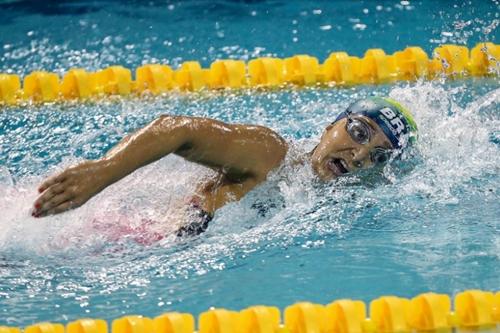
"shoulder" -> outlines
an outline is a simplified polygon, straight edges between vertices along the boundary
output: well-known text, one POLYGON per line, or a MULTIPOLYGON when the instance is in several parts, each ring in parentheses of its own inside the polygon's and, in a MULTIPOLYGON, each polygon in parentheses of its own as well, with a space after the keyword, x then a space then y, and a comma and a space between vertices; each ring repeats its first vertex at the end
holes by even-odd
POLYGON ((253 125, 245 125, 252 134, 255 147, 258 147, 261 162, 263 162, 260 167, 258 178, 266 178, 269 172, 282 164, 288 152, 288 145, 285 139, 275 131, 265 126, 253 125))

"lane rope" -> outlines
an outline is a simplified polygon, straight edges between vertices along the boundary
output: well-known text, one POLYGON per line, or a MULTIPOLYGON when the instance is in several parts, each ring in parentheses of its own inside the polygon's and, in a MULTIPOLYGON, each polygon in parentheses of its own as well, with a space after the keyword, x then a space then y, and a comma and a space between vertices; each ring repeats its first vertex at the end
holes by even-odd
MULTIPOLYGON (((446 294, 424 293, 410 299, 393 296, 383 296, 370 302, 369 306, 370 318, 367 317, 367 306, 363 301, 347 299, 336 300, 326 305, 303 302, 297 303, 285 308, 283 315, 277 307, 263 306, 253 306, 238 312, 225 309, 211 309, 199 315, 196 328, 194 316, 188 313, 169 312, 153 318, 136 315, 121 317, 111 322, 111 331, 106 320, 88 318, 72 321, 66 325, 46 322, 27 326, 23 333, 191 333, 195 332, 202 333, 357 333, 450 332, 454 329, 469 331, 483 331, 498 332, 500 328, 500 291, 496 293, 478 290, 468 290, 458 293, 454 298, 454 311, 450 297, 446 294)), ((21 333, 21 328, 0 326, 0 333, 21 333)))
POLYGON ((344 52, 332 52, 322 64, 315 57, 308 55, 296 55, 285 59, 265 57, 251 60, 247 63, 240 60, 218 60, 212 63, 209 68, 203 68, 198 61, 187 61, 175 70, 164 64, 149 64, 136 68, 134 79, 131 70, 122 66, 111 66, 91 73, 82 68, 71 68, 61 79, 58 74, 44 71, 34 71, 22 78, 18 75, 0 73, 0 105, 13 105, 25 103, 40 103, 70 100, 86 100, 114 95, 128 96, 126 95, 162 94, 172 90, 189 91, 197 91, 205 89, 235 89, 259 87, 280 87, 291 84, 301 86, 321 85, 338 86, 347 86, 361 84, 374 84, 413 80, 421 78, 430 80, 443 77, 459 78, 468 77, 497 76, 500 70, 500 45, 487 42, 478 44, 470 50, 466 47, 457 45, 442 45, 434 49, 432 59, 419 47, 410 47, 392 54, 387 54, 381 49, 368 49, 362 58, 351 56, 344 52))

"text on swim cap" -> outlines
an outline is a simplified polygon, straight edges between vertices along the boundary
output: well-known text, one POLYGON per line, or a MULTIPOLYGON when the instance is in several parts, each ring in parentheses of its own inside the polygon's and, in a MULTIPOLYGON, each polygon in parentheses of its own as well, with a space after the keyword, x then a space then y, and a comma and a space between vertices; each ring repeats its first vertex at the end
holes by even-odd
POLYGON ((391 109, 387 107, 385 107, 380 110, 380 111, 383 115, 389 119, 392 126, 399 135, 403 130, 404 130, 405 126, 403 122, 399 116, 391 109))

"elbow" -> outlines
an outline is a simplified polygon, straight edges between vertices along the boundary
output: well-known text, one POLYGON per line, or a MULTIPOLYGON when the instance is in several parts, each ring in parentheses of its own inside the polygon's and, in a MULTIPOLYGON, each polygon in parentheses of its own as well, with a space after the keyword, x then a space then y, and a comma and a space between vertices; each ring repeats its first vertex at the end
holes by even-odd
POLYGON ((273 168, 277 167, 278 166, 282 163, 285 158, 288 151, 288 145, 283 137, 282 137, 275 132, 271 130, 270 129, 270 134, 272 145, 275 149, 270 149, 268 150, 273 152, 272 153, 270 157, 272 161, 273 168))
POLYGON ((178 129, 182 127, 186 124, 186 118, 188 118, 183 116, 169 115, 161 115, 153 121, 152 124, 153 125, 161 126, 162 128, 167 129, 170 131, 178 129))
POLYGON ((161 122, 159 123, 168 122, 172 122, 179 121, 180 119, 187 118, 184 116, 170 115, 166 114, 163 114, 159 116, 152 122, 161 122))
POLYGON ((164 137, 177 148, 183 145, 187 142, 189 135, 188 117, 183 116, 161 115, 151 123, 151 127, 156 128, 156 133, 164 137))

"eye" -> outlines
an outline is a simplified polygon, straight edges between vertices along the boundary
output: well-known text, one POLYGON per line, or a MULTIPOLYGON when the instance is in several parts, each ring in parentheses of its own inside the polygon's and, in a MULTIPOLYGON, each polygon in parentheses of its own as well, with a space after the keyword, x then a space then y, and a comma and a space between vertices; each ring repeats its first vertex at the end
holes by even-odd
POLYGON ((357 119, 349 119, 347 125, 347 131, 348 133, 354 141, 360 144, 367 144, 370 140, 370 134, 371 134, 369 126, 363 122, 357 119))
POLYGON ((371 153, 371 159, 374 164, 378 165, 386 163, 389 160, 390 156, 390 151, 386 149, 380 147, 376 147, 371 153))
POLYGON ((356 168, 361 169, 363 167, 363 163, 360 161, 353 161, 353 164, 356 168))

